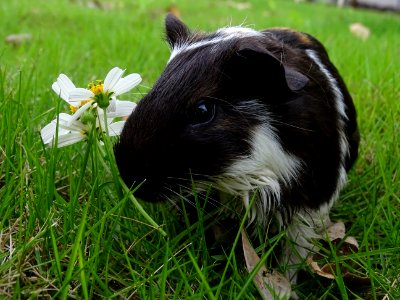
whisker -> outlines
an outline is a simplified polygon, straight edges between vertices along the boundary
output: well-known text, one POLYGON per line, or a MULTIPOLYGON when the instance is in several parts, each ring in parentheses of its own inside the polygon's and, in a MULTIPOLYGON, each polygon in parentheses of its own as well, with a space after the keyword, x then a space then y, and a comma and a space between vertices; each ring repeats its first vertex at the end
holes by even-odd
MULTIPOLYGON (((230 213, 237 213, 236 210, 224 203, 219 200, 212 197, 212 192, 211 192, 206 195, 204 193, 196 191, 186 186, 182 185, 178 185, 181 190, 181 193, 178 193, 169 188, 167 189, 172 192, 176 195, 180 197, 195 196, 199 198, 199 199, 209 203, 215 208, 221 209, 220 210, 220 212, 226 211, 230 213)), ((232 202, 234 202, 234 199, 232 199, 232 202)), ((189 201, 191 200, 185 199, 189 201)), ((235 207, 234 204, 233 207, 235 207)))
MULTIPOLYGON (((194 208, 196 208, 196 207, 195 203, 186 197, 179 193, 167 187, 165 188, 180 199, 183 200, 194 208)), ((175 201, 174 203, 176 205, 177 205, 175 201)))
POLYGON ((182 214, 184 213, 182 209, 179 206, 174 200, 167 196, 165 196, 165 200, 166 198, 167 200, 172 206, 174 208, 180 213, 182 214))
POLYGON ((276 120, 271 120, 271 123, 275 123, 287 126, 288 127, 290 127, 298 129, 304 131, 310 132, 314 132, 314 130, 309 129, 301 127, 295 125, 280 121, 276 120))
MULTIPOLYGON (((202 212, 205 219, 208 219, 207 223, 210 225, 214 224, 215 225, 225 226, 226 225, 223 221, 225 217, 231 218, 235 218, 239 216, 239 211, 234 208, 237 208, 236 198, 231 198, 229 202, 223 203, 213 197, 211 192, 205 195, 204 193, 197 193, 191 189, 185 186, 180 186, 180 193, 168 186, 163 187, 170 192, 178 199, 182 200, 193 208, 202 212), (198 205, 193 201, 189 198, 196 196, 200 200, 206 201, 212 205, 215 209, 211 210, 207 210, 203 207, 198 205), (218 218, 219 215, 224 215, 224 218, 218 218), (186 197, 185 194, 189 196, 191 197, 186 197), (228 205, 233 203, 233 205, 228 205)), ((183 209, 179 207, 179 202, 168 197, 167 196, 167 200, 182 214, 184 213, 183 209)))

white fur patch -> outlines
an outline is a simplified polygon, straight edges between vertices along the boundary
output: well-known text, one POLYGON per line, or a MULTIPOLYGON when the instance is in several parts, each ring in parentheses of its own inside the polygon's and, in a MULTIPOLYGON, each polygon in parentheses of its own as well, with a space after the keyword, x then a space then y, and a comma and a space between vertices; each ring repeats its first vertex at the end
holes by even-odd
POLYGON ((276 207, 280 201, 282 182, 288 185, 296 177, 301 166, 300 160, 294 156, 284 151, 277 137, 271 128, 264 126, 260 126, 254 132, 251 141, 252 147, 252 151, 249 157, 242 157, 226 170, 224 174, 215 179, 216 184, 219 189, 232 195, 239 195, 243 197, 244 206, 248 207, 252 192, 259 192, 259 198, 252 210, 250 218, 252 222, 256 217, 262 225, 265 221, 265 215, 276 207))
POLYGON ((324 64, 323 64, 315 51, 307 48, 306 52, 309 57, 318 65, 319 69, 323 72, 330 84, 330 86, 335 96, 335 100, 337 109, 340 115, 345 119, 347 119, 347 114, 346 116, 345 109, 344 98, 336 80, 328 70, 324 64))
POLYGON ((247 27, 237 26, 233 26, 231 27, 227 27, 219 29, 216 33, 222 36, 226 37, 235 38, 239 38, 256 36, 260 36, 264 35, 260 32, 253 29, 247 27))
MULTIPOLYGON (((281 257, 281 265, 289 267, 286 272, 286 276, 291 282, 295 283, 297 278, 297 268, 290 267, 304 262, 310 253, 319 251, 319 249, 313 240, 322 239, 324 238, 324 233, 326 229, 330 224, 329 212, 332 206, 334 201, 331 201, 323 205, 317 210, 303 210, 298 212, 294 215, 290 225, 287 228, 286 234, 288 238, 284 246, 283 253, 281 257)), ((283 222, 278 214, 278 220, 282 228, 283 226, 283 222)))
POLYGON ((203 40, 193 43, 188 42, 181 44, 176 45, 172 50, 168 63, 177 55, 180 53, 206 46, 213 45, 217 44, 221 42, 226 41, 233 39, 237 39, 247 37, 253 37, 262 36, 262 33, 258 31, 249 28, 236 26, 238 27, 228 27, 219 29, 216 33, 217 35, 216 37, 210 40, 203 40))
POLYGON ((339 193, 341 189, 344 185, 347 179, 347 174, 344 166, 346 158, 349 154, 349 144, 344 131, 344 120, 347 120, 348 118, 345 111, 345 107, 344 98, 342 93, 338 85, 337 81, 322 62, 315 51, 307 48, 306 52, 309 57, 313 60, 325 76, 329 83, 329 85, 335 97, 335 101, 336 107, 340 117, 338 122, 340 143, 340 152, 341 164, 339 172, 339 177, 335 193, 334 198, 337 198, 339 193))

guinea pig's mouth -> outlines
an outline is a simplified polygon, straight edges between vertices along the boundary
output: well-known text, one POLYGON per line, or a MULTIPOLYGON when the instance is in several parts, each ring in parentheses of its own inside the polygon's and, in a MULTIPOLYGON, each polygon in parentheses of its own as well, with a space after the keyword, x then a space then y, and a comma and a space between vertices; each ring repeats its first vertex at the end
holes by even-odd
POLYGON ((135 168, 134 164, 131 169, 125 166, 119 165, 120 174, 123 180, 127 186, 133 192, 135 196, 146 202, 161 202, 166 200, 175 194, 180 184, 178 184, 176 180, 169 179, 165 176, 159 175, 158 176, 156 171, 154 176, 152 173, 150 176, 149 171, 143 172, 135 168))
POLYGON ((195 182, 199 181, 201 176, 196 173, 196 175, 192 174, 190 170, 185 171, 184 168, 177 169, 176 166, 171 165, 170 161, 158 159, 153 156, 150 158, 148 153, 143 154, 133 150, 120 143, 115 146, 115 157, 120 174, 127 187, 133 191, 135 196, 142 200, 149 202, 160 202, 167 201, 174 198, 185 197, 193 194, 195 190, 199 190, 195 182), (132 153, 136 153, 134 156, 132 153))
POLYGON ((123 177, 124 181, 130 188, 134 193, 135 197, 137 197, 141 200, 148 202, 162 202, 172 198, 180 197, 184 194, 191 194, 190 190, 184 185, 182 180, 170 179, 162 177, 148 176, 143 179, 137 179, 140 177, 136 177, 136 180, 132 181, 132 177, 125 178, 123 177))
POLYGON ((155 179, 145 179, 140 182, 135 182, 132 186, 133 191, 134 189, 134 195, 142 200, 149 202, 160 202, 165 200, 166 198, 166 190, 163 186, 161 180, 155 179))

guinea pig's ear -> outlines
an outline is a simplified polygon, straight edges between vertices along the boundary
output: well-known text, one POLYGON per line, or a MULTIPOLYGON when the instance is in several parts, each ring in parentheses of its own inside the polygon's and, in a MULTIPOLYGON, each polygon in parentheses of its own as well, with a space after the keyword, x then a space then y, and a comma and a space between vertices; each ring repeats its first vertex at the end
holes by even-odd
POLYGON ((186 25, 180 20, 175 16, 172 14, 168 14, 165 20, 166 38, 171 48, 172 48, 178 43, 187 39, 187 38, 190 34, 190 31, 186 25))
POLYGON ((254 43, 255 44, 246 44, 241 46, 237 52, 238 57, 246 60, 246 65, 250 67, 253 70, 248 70, 256 73, 261 78, 266 78, 274 82, 276 82, 292 91, 298 91, 304 88, 309 81, 308 77, 290 67, 285 66, 267 50, 258 44, 254 43))
POLYGON ((285 73, 286 82, 291 91, 298 91, 302 89, 306 86, 309 81, 308 77, 307 77, 301 73, 289 67, 284 67, 285 73))

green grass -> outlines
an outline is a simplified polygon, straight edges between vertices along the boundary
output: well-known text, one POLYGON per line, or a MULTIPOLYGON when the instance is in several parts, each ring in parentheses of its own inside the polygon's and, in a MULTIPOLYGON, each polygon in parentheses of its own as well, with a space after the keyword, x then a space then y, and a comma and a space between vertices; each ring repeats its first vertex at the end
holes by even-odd
MULTIPOLYGON (((108 10, 90 9, 81 1, 18 0, 0 2, 1 25, 0 30, 0 298, 75 297, 84 299, 102 297, 118 298, 191 299, 207 298, 234 299, 240 293, 242 299, 258 298, 255 287, 248 284, 249 275, 234 252, 214 258, 207 250, 203 235, 213 216, 205 215, 199 210, 199 223, 182 228, 179 214, 172 212, 169 205, 143 205, 146 210, 167 233, 165 238, 140 214, 131 197, 118 197, 118 188, 108 168, 100 163, 98 151, 88 151, 83 143, 63 149, 45 149, 40 140, 39 129, 56 116, 58 99, 50 87, 60 72, 67 74, 79 85, 104 76, 111 67, 118 66, 141 74, 144 80, 140 87, 127 95, 127 99, 138 100, 150 89, 165 65, 169 51, 163 40, 163 20, 169 1, 101 1, 113 4, 108 10), (4 42, 6 36, 13 33, 31 33, 32 41, 15 47, 4 42), (231 256, 223 278, 223 269, 214 266, 225 262, 231 256)), ((295 289, 301 299, 382 299, 385 294, 391 299, 400 299, 400 182, 399 178, 400 162, 400 40, 399 36, 400 20, 397 15, 342 9, 320 5, 295 4, 291 1, 252 1, 250 9, 238 10, 227 5, 228 1, 176 1, 176 5, 191 28, 211 30, 229 24, 247 24, 259 29, 275 26, 291 27, 313 34, 323 42, 348 85, 357 106, 362 139, 359 159, 349 178, 349 182, 332 213, 332 218, 346 222, 348 233, 356 237, 360 244, 359 253, 340 258, 371 277, 371 289, 359 291, 340 278, 328 283, 307 270, 305 278, 295 289), (352 22, 362 22, 371 29, 371 37, 365 42, 353 37, 347 29, 352 22)), ((67 108, 62 102, 59 109, 64 112, 67 108)))

